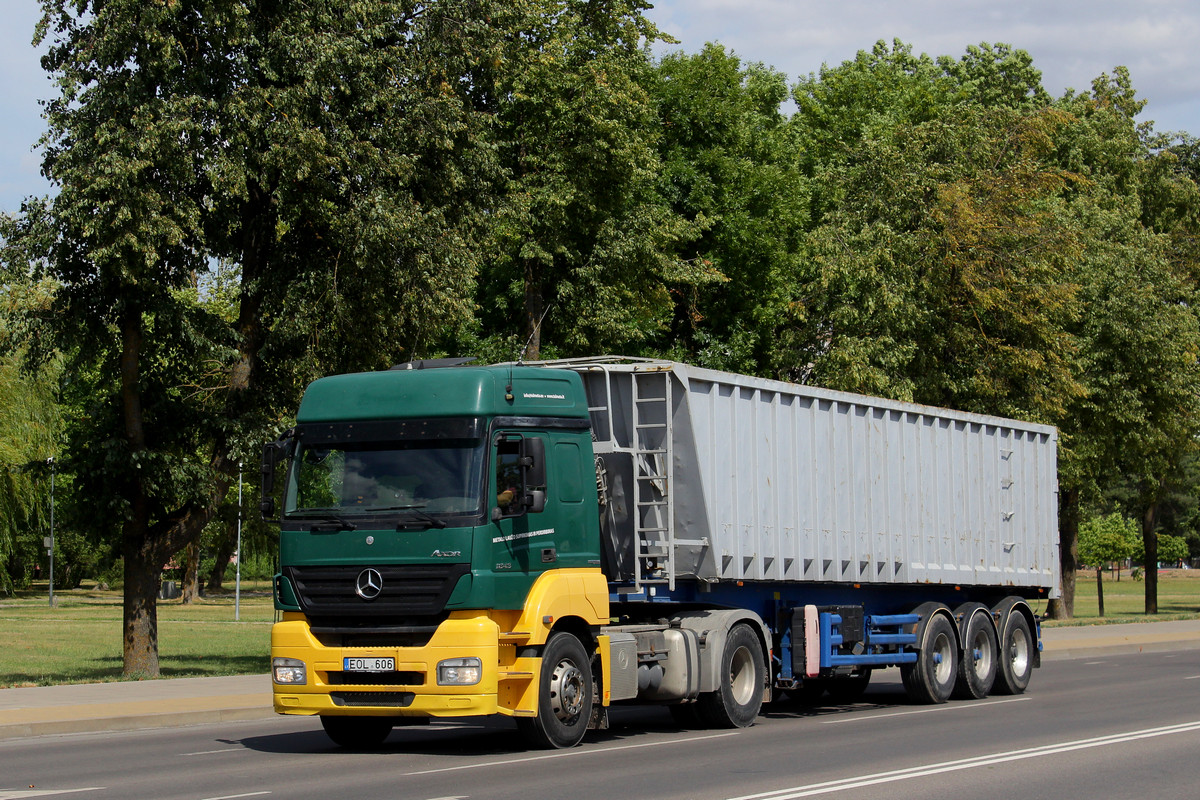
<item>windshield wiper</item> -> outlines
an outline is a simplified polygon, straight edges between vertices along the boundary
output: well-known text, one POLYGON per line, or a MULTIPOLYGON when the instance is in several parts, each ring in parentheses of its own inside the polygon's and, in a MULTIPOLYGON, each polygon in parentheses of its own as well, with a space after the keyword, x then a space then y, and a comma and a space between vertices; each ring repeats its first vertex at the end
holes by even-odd
POLYGON ((311 526, 312 531, 327 531, 356 530, 358 526, 354 523, 330 509, 306 509, 301 513, 295 513, 287 515, 293 519, 310 519, 321 520, 311 526))
MULTIPOLYGON (((371 511, 379 512, 384 511, 408 511, 420 521, 426 523, 426 526, 441 529, 446 527, 446 523, 421 510, 425 507, 425 504, 409 504, 377 508, 372 508, 371 511)), ((412 524, 402 521, 397 526, 397 530, 407 527, 412 524)))

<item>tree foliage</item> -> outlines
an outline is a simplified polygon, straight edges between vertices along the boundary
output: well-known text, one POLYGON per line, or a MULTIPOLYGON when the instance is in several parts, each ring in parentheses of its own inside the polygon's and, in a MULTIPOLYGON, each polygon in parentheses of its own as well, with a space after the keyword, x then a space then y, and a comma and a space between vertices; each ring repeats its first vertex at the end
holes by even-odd
POLYGON ((657 193, 656 114, 647 89, 652 65, 643 45, 660 37, 641 12, 648 4, 634 1, 541 0, 517 4, 499 18, 507 35, 486 75, 486 106, 495 119, 490 134, 505 173, 495 211, 478 300, 486 347, 500 356, 538 358, 546 341, 550 353, 575 354, 636 348, 665 326, 670 314, 668 284, 696 280, 695 269, 674 256, 675 243, 690 236, 689 226, 668 208, 657 193))
POLYGON ((1140 526, 1134 521, 1117 512, 1103 516, 1090 518, 1080 524, 1078 548, 1080 564, 1101 568, 1113 562, 1119 562, 1134 556, 1140 542, 1140 526))
POLYGON ((656 342, 661 350, 705 366, 767 375, 775 370, 774 342, 781 320, 788 316, 802 233, 807 224, 808 187, 798 164, 796 143, 779 108, 787 93, 784 76, 759 64, 743 65, 737 56, 714 44, 695 55, 678 54, 665 57, 658 65, 654 89, 662 133, 659 145, 662 161, 659 183, 673 210, 693 225, 696 234, 676 250, 682 263, 690 264, 698 281, 675 281, 671 287, 674 310, 668 336, 656 342))
POLYGON ((46 286, 31 286, 13 282, 0 297, 10 324, 0 323, 0 350, 9 350, 0 357, 0 592, 9 592, 28 583, 43 551, 42 538, 48 534, 48 514, 50 502, 50 460, 58 456, 62 424, 61 411, 56 399, 57 362, 40 372, 30 373, 22 369, 22 352, 12 347, 13 328, 24 314, 34 312, 50 302, 46 286))

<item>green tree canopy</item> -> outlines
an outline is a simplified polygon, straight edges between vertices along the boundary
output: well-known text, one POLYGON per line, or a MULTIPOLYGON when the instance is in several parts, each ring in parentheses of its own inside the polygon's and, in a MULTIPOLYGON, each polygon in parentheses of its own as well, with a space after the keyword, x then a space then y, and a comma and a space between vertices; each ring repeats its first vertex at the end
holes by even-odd
POLYGON ((1117 562, 1133 556, 1140 543, 1140 527, 1136 522, 1124 517, 1119 511, 1103 516, 1089 518, 1080 524, 1078 546, 1079 559, 1082 564, 1098 568, 1104 567, 1111 562, 1117 562))
POLYGON ((515 5, 499 17, 510 32, 487 73, 487 107, 495 119, 490 135, 507 176, 494 212, 478 303, 489 356, 514 358, 528 341, 527 358, 554 353, 566 355, 634 349, 665 326, 670 317, 669 283, 697 280, 696 270, 673 255, 677 242, 690 236, 689 226, 666 206, 656 191, 656 174, 660 167, 654 144, 657 129, 655 110, 647 91, 652 65, 643 45, 660 37, 657 31, 641 13, 649 4, 638 1, 539 0, 515 5))
POLYGON ((672 285, 675 310, 668 341, 661 341, 661 350, 708 367, 769 374, 774 371, 774 341, 782 320, 787 319, 802 237, 807 227, 808 188, 798 165, 798 144, 778 108, 787 95, 784 76, 759 64, 742 65, 737 56, 711 44, 695 55, 673 54, 659 63, 654 88, 662 132, 659 144, 663 164, 659 182, 674 211, 693 224, 698 232, 677 251, 681 260, 692 265, 702 280, 672 285))

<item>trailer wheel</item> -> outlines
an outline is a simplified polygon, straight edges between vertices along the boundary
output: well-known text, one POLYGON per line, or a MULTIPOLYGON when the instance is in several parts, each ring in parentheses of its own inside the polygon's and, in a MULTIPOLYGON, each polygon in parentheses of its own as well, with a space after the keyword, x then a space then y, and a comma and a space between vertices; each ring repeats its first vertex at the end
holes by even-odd
POLYGON ((991 690, 996 677, 999 648, 987 608, 980 606, 970 612, 963 633, 963 644, 953 696, 962 699, 983 699, 991 690))
POLYGON ((953 624, 944 614, 936 613, 928 620, 921 638, 918 659, 915 663, 902 665, 901 675, 908 696, 916 702, 937 704, 946 702, 950 698, 956 682, 958 648, 953 624))
POLYGON ((543 652, 538 697, 538 710, 535 718, 518 718, 518 727, 533 745, 549 749, 562 749, 574 747, 581 741, 587 729, 593 707, 593 681, 589 658, 580 640, 569 633, 559 632, 551 635, 543 652))
POLYGON ((1033 655, 1034 642, 1028 622, 1020 611, 1012 610, 1005 621, 1001 638, 999 668, 994 689, 997 694, 1020 694, 1026 689, 1029 683, 1033 666, 1033 655))
POLYGON ((396 720, 390 717, 360 716, 320 716, 322 727, 331 740, 342 748, 353 750, 363 750, 377 747, 384 742, 393 729, 396 720))
POLYGON ((739 728, 751 726, 761 710, 765 672, 764 659, 758 638, 749 627, 739 623, 732 628, 726 640, 720 663, 720 686, 714 691, 702 694, 698 700, 699 712, 710 727, 739 728))

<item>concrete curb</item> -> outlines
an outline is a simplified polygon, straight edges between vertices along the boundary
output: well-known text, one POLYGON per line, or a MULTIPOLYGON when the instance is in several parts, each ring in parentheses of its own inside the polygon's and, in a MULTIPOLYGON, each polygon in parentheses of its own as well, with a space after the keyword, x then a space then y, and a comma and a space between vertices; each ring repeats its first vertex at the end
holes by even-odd
POLYGON ((1127 624, 1042 628, 1043 660, 1063 660, 1104 656, 1200 649, 1200 620, 1136 623, 1127 624))
MULTIPOLYGON (((0 722, 0 740, 14 739, 53 735, 184 727, 207 723, 262 719, 275 716, 273 709, 269 707, 243 707, 239 708, 221 708, 168 713, 139 714, 57 720, 36 720, 24 722, 0 722)), ((6 715, 0 714, 0 720, 6 715)))
POLYGON ((209 722, 268 718, 273 716, 270 676, 261 675, 196 678, 0 689, 0 740, 58 734, 178 727, 209 722))

